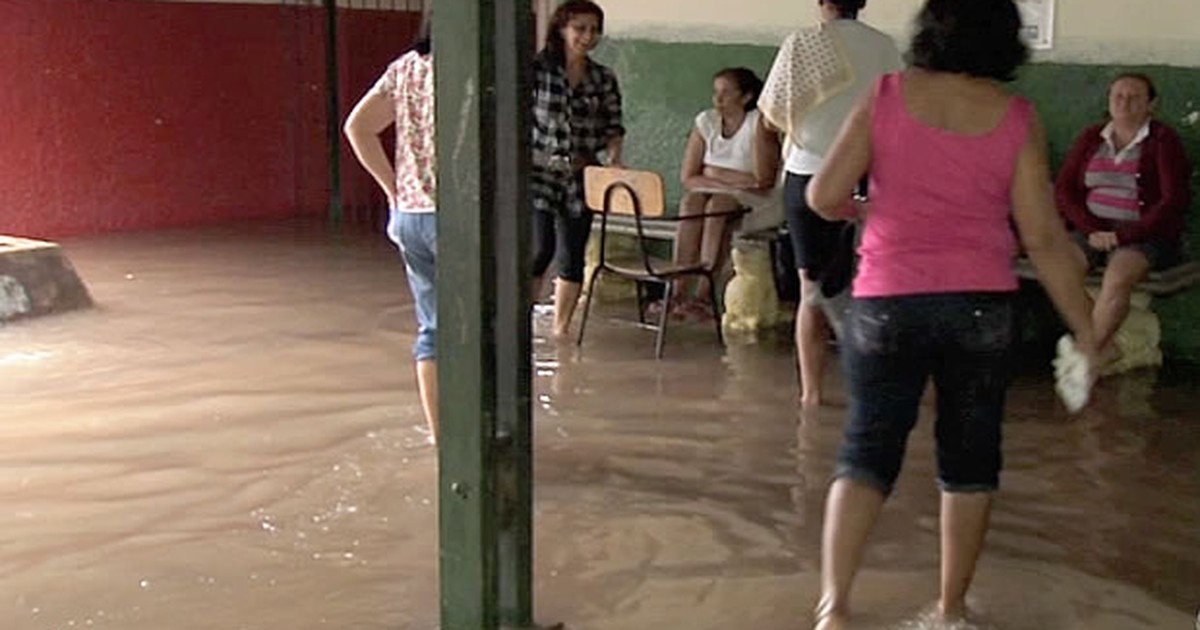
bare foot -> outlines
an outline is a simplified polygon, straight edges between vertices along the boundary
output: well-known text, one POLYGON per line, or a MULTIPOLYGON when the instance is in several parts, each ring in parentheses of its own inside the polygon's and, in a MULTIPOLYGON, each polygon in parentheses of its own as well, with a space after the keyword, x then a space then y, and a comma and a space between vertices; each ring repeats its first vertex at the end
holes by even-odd
POLYGON ((801 407, 807 409, 814 409, 822 405, 822 398, 819 393, 813 394, 806 394, 801 395, 800 402, 801 407))
POLYGON ((569 339, 570 335, 569 327, 564 329, 555 328, 553 333, 554 339, 560 341, 569 339))
POLYGON ((845 630, 849 628, 848 616, 838 613, 828 613, 818 618, 815 623, 814 630, 845 630))
POLYGON ((961 602, 953 605, 949 605, 945 603, 939 602, 936 608, 936 616, 937 620, 943 623, 952 624, 965 621, 967 617, 967 609, 965 603, 961 602))

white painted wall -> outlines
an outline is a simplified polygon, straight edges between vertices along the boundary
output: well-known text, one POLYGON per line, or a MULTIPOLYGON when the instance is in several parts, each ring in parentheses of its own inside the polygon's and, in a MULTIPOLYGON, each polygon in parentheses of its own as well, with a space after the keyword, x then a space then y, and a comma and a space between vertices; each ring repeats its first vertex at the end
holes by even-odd
MULTIPOLYGON (((1200 67, 1200 0, 1057 0, 1054 50, 1036 53, 1035 60, 1083 63, 1162 64, 1200 67)), ((818 16, 817 0, 598 0, 606 10, 608 34, 618 38, 632 37, 666 41, 700 41, 775 44, 794 27, 814 24, 818 16)), ((870 0, 860 18, 897 38, 902 44, 907 41, 912 19, 923 0, 870 0)))

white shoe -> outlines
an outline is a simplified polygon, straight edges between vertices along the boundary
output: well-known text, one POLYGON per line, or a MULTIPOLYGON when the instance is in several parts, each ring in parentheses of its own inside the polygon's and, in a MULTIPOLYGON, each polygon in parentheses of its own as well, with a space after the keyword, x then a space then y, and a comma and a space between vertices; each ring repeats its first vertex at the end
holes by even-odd
POLYGON ((1070 413, 1077 413, 1087 404, 1094 381, 1093 375, 1094 371, 1085 355, 1078 351, 1071 335, 1065 335, 1057 342, 1057 358, 1052 361, 1055 373, 1055 390, 1070 413))

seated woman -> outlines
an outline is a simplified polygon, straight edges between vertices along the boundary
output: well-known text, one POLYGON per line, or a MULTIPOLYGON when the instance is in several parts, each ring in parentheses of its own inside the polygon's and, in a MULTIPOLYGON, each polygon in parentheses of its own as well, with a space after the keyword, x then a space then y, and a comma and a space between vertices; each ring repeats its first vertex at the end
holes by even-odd
MULTIPOLYGON (((718 213, 756 204, 740 193, 758 188, 754 174, 754 137, 758 122, 757 99, 763 83, 753 71, 741 67, 723 69, 713 76, 713 107, 697 115, 686 147, 680 178, 686 190, 679 212, 680 217, 709 213, 718 213)), ((732 233, 729 216, 679 221, 673 260, 678 265, 703 264, 718 272, 725 263, 732 233)), ((704 278, 694 282, 689 278, 678 283, 674 289, 679 302, 672 305, 672 311, 682 317, 712 317, 711 290, 704 278)), ((656 303, 653 308, 661 308, 661 303, 656 303)))
POLYGON ((1057 205, 1074 229, 1077 246, 1090 267, 1106 263, 1101 290, 1094 303, 1092 317, 1098 346, 1109 361, 1118 357, 1111 342, 1128 313, 1133 288, 1150 272, 1178 264, 1181 256, 1181 237, 1190 200, 1189 181, 1191 171, 1182 141, 1174 129, 1152 118, 1158 95, 1154 83, 1147 75, 1131 73, 1118 76, 1109 86, 1108 101, 1109 121, 1085 129, 1070 150, 1056 181, 1057 205))

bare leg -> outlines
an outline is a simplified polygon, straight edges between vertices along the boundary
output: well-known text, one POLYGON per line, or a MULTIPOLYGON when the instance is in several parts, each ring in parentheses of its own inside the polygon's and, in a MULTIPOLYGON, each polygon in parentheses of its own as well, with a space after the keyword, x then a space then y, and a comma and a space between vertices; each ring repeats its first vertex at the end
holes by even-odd
POLYGON ((826 344, 829 334, 829 325, 821 308, 812 304, 811 297, 819 291, 817 284, 806 277, 804 271, 800 269, 801 300, 797 308, 795 336, 801 381, 801 406, 814 406, 822 404, 822 381, 826 352, 826 344))
POLYGON ((439 414, 437 364, 436 360, 424 360, 416 362, 416 370, 419 395, 427 424, 432 438, 436 442, 439 435, 439 414))
MULTIPOLYGON (((719 274, 725 263, 730 246, 732 234, 729 228, 729 217, 712 217, 704 220, 702 241, 699 260, 711 268, 715 275, 719 274)), ((708 204, 707 212, 714 213, 731 211, 741 206, 740 202, 734 197, 727 195, 713 195, 708 204)), ((708 295, 707 279, 701 278, 698 281, 698 294, 703 297, 708 295)))
POLYGON ((976 566, 988 527, 992 494, 988 492, 968 493, 954 493, 942 492, 941 499, 941 593, 938 610, 945 619, 960 619, 966 614, 965 597, 974 576, 976 566))
POLYGON ((1102 352, 1107 348, 1129 312, 1131 295, 1136 284, 1145 278, 1150 269, 1150 262, 1140 251, 1126 248, 1117 251, 1113 254, 1106 268, 1100 293, 1093 308, 1093 323, 1099 348, 1102 352))
POLYGON ((571 322, 581 292, 582 284, 577 282, 571 282, 558 278, 555 282, 555 337, 564 338, 568 336, 571 322))
MULTIPOLYGON (((679 265, 688 265, 697 263, 701 260, 702 250, 702 241, 705 229, 705 221, 698 219, 693 220, 681 220, 678 224, 672 261, 679 265)), ((683 217, 704 214, 711 195, 704 193, 695 193, 689 192, 682 199, 679 210, 679 216, 683 217)), ((676 295, 681 297, 689 294, 692 287, 690 279, 685 278, 676 282, 676 295)))
POLYGON ((885 497, 878 489, 847 478, 841 478, 834 481, 830 488, 827 500, 822 535, 821 578, 821 596, 815 612, 818 630, 829 630, 846 627, 849 611, 849 597, 854 577, 860 565, 866 541, 876 521, 885 497))
POLYGON ((847 618, 843 615, 830 615, 817 619, 814 630, 844 630, 849 628, 847 618))

